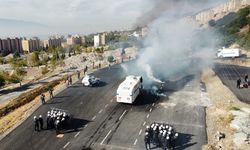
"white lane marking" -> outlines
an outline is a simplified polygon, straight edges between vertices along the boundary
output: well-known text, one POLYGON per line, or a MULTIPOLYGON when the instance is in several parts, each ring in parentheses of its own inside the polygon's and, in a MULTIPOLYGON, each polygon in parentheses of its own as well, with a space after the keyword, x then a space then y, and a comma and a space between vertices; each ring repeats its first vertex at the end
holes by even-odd
POLYGON ((80 130, 74 137, 76 138, 80 133, 80 130))
POLYGON ((139 134, 140 136, 142 132, 142 128, 141 130, 140 128, 139 134))
POLYGON ((133 145, 136 145, 137 141, 137 139, 135 140, 133 145))
POLYGON ((107 103, 105 106, 105 109, 108 105, 107 103))
POLYGON ((102 113, 103 109, 101 109, 98 113, 100 113, 98 114, 102 113))
POLYGON ((88 124, 83 127, 85 128, 89 125, 88 124))
POLYGON ((144 121, 143 126, 145 126, 146 122, 147 121, 144 121))
POLYGON ((95 116, 91 119, 93 120, 97 117, 95 116))
POLYGON ((70 143, 71 142, 67 142, 64 146, 63 149, 65 149, 70 143))
POLYGON ((154 103, 151 105, 154 106, 156 104, 154 103))
POLYGON ((111 132, 113 130, 110 130, 106 136, 104 138, 101 143, 102 146, 104 142, 111 132))
POLYGON ((149 113, 147 116, 148 119, 149 115, 149 113))
POLYGON ((120 115, 119 120, 121 120, 124 115, 127 111, 126 109, 121 116, 120 115))
POLYGON ((152 109, 152 107, 150 110, 151 113, 152 109))

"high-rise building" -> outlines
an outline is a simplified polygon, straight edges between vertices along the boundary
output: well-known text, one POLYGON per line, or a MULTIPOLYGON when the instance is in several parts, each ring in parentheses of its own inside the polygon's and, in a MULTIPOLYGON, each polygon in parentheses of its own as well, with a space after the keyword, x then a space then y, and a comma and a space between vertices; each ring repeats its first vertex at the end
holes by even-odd
POLYGON ((82 43, 82 39, 79 35, 75 35, 73 36, 69 35, 67 39, 67 45, 81 45, 82 43))
POLYGON ((40 40, 37 38, 34 38, 30 39, 23 39, 22 42, 22 48, 25 53, 29 53, 34 51, 35 50, 39 49, 40 47, 40 40))
POLYGON ((43 46, 46 48, 49 47, 59 47, 63 45, 61 45, 62 43, 61 38, 49 38, 48 40, 44 40, 43 46))
POLYGON ((104 34, 100 34, 102 35, 99 34, 97 35, 95 35, 94 38, 94 47, 96 47, 101 46, 106 44, 106 35, 104 34))
POLYGON ((5 39, 0 39, 0 52, 1 52, 5 51, 5 53, 12 53, 17 52, 22 53, 21 39, 20 38, 16 38, 10 39, 12 38, 9 38, 5 39))
POLYGON ((2 40, 0 38, 0 54, 2 52, 3 48, 2 44, 2 40))

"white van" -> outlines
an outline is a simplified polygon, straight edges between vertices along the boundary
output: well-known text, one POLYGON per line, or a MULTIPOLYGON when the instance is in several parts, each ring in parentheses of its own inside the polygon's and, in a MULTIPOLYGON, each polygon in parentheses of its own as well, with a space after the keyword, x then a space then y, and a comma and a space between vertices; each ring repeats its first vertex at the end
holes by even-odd
POLYGON ((218 50, 217 53, 217 57, 220 58, 233 58, 241 56, 240 55, 240 50, 238 49, 224 48, 223 46, 223 48, 218 50))
POLYGON ((141 76, 134 76, 130 75, 132 76, 127 76, 125 80, 120 84, 117 90, 117 94, 116 96, 117 102, 123 103, 127 103, 132 104, 140 93, 143 87, 142 84, 143 80, 141 76))

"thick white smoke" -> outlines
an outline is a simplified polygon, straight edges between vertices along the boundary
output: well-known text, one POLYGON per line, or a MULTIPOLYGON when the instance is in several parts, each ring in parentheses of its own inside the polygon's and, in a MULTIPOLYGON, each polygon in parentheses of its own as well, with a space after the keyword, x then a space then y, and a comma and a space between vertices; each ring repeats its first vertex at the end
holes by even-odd
POLYGON ((214 53, 214 50, 218 41, 218 36, 211 28, 203 29, 191 19, 186 14, 195 14, 209 6, 217 5, 218 1, 212 0, 206 0, 207 7, 200 3, 196 3, 187 0, 183 2, 179 0, 175 3, 173 0, 169 0, 171 1, 171 7, 167 7, 167 10, 161 12, 158 16, 153 19, 147 21, 149 30, 148 34, 144 41, 144 47, 140 51, 139 58, 134 62, 136 63, 131 64, 126 67, 128 74, 132 74, 141 75, 147 80, 143 80, 149 83, 156 82, 163 83, 169 76, 181 73, 181 74, 185 73, 189 69, 195 70, 199 70, 205 66, 211 64, 214 53), (148 22, 153 21, 150 23, 148 22))

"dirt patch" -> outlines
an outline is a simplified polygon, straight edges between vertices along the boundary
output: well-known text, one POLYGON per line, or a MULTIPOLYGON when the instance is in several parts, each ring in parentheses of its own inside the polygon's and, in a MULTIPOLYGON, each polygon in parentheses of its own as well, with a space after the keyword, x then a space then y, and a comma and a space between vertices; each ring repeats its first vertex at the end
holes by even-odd
POLYGON ((18 97, 10 101, 5 105, 2 105, 1 109, 0 107, 0 117, 2 117, 6 115, 10 112, 13 111, 21 106, 22 106, 28 103, 33 100, 38 96, 43 93, 49 90, 49 88, 52 88, 59 84, 63 79, 58 80, 52 81, 44 85, 27 92, 26 92, 22 94, 18 97))
POLYGON ((201 79, 206 85, 208 94, 210 99, 212 103, 213 104, 206 109, 207 117, 206 115, 207 126, 208 144, 203 147, 204 150, 222 149, 229 150, 237 148, 235 146, 233 142, 235 131, 236 130, 230 127, 230 123, 234 120, 234 116, 231 111, 234 110, 238 110, 244 107, 248 106, 248 104, 245 104, 239 101, 233 93, 225 86, 223 84, 221 81, 209 67, 202 72, 202 76, 201 79), (215 136, 218 131, 225 133, 225 138, 219 141, 215 138, 215 136))
MULTIPOLYGON (((40 96, 36 96, 33 100, 20 107, 9 113, 3 117, 0 118, 0 136, 8 130, 15 126, 20 122, 21 122, 27 118, 39 105, 40 107, 40 96)), ((56 85, 54 88, 54 92, 56 93, 64 86, 65 86, 64 82, 60 82, 61 84, 56 85)), ((49 93, 47 91, 45 94, 46 97, 49 97, 49 93)), ((46 100, 48 100, 47 98, 46 100)))

